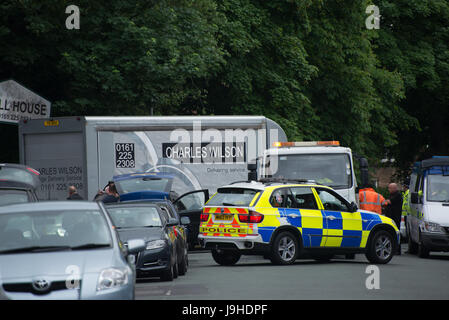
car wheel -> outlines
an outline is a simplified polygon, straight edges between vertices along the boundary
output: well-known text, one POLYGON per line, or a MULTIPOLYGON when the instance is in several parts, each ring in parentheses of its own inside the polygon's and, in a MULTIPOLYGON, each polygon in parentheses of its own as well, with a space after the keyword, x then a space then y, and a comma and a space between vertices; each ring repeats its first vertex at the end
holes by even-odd
POLYGON ((173 266, 170 266, 168 269, 163 272, 161 276, 161 280, 166 281, 173 281, 174 277, 173 268, 173 266))
POLYGON ((219 250, 213 249, 211 252, 213 258, 215 262, 221 265, 228 266, 236 264, 239 260, 241 256, 241 252, 234 250, 219 250))
POLYGON ((178 266, 179 274, 180 275, 182 276, 186 274, 187 271, 188 255, 186 251, 181 262, 178 266))
MULTIPOLYGON (((178 278, 179 272, 177 260, 177 258, 175 258, 175 261, 173 265, 173 275, 175 279, 178 278)), ((176 256, 176 253, 175 254, 176 256)))
POLYGON ((410 233, 408 232, 407 236, 408 240, 408 252, 411 254, 416 254, 418 251, 418 247, 417 243, 414 242, 411 237, 410 233))
POLYGON ((421 237, 420 235, 417 251, 418 257, 423 258, 428 258, 430 253, 430 250, 426 247, 421 239, 421 237))
POLYGON ((380 230, 375 233, 368 246, 366 254, 367 259, 372 263, 377 264, 385 264, 389 262, 392 258, 394 254, 397 249, 394 243, 394 239, 392 235, 388 232, 384 230, 380 230))
POLYGON ((312 258, 317 261, 322 262, 329 262, 334 256, 333 254, 317 253, 313 254, 312 253, 312 258))
POLYGON ((281 232, 275 238, 271 247, 271 262, 275 264, 282 265, 289 265, 294 263, 298 255, 299 251, 299 247, 298 242, 296 238, 292 233, 288 232, 281 232))

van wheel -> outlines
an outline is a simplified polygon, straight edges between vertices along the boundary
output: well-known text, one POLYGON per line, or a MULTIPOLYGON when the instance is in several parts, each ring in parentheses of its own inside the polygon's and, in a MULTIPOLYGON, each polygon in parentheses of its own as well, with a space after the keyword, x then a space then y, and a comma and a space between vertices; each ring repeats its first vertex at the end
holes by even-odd
POLYGON ((385 264, 389 262, 392 258, 394 254, 395 250, 397 250, 396 245, 395 247, 393 236, 388 232, 384 230, 378 230, 373 236, 371 240, 368 245, 367 250, 365 255, 370 262, 376 264, 385 264))
POLYGON ((417 254, 418 252, 418 257, 423 258, 428 258, 430 253, 430 251, 424 244, 421 239, 421 236, 420 236, 418 245, 417 254))
POLYGON ((214 261, 217 263, 224 266, 228 266, 236 264, 239 260, 241 256, 241 252, 234 250, 220 250, 214 249, 211 251, 214 261))
POLYGON ((298 242, 296 238, 292 233, 288 232, 281 232, 275 238, 271 247, 271 262, 275 264, 282 265, 289 265, 294 263, 298 255, 299 251, 299 247, 298 242))
POLYGON ((413 241, 409 232, 407 232, 408 240, 408 252, 411 254, 416 254, 418 251, 418 245, 413 241))

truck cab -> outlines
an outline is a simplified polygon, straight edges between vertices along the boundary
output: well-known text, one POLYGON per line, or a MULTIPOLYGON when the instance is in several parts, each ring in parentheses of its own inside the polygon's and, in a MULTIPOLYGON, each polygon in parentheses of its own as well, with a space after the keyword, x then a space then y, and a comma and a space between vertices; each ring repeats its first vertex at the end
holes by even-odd
POLYGON ((288 180, 312 180, 319 184, 325 185, 331 187, 339 194, 345 198, 349 203, 353 202, 357 203, 356 191, 357 185, 356 177, 354 172, 353 159, 351 149, 340 146, 339 141, 321 141, 317 142, 275 142, 272 148, 265 150, 262 160, 258 169, 259 174, 258 179, 271 178, 276 178, 288 180))
POLYGON ((426 258, 431 251, 449 251, 449 157, 434 157, 415 163, 411 177, 409 189, 410 195, 408 203, 409 207, 407 219, 407 233, 410 253, 417 253, 419 257, 426 258))

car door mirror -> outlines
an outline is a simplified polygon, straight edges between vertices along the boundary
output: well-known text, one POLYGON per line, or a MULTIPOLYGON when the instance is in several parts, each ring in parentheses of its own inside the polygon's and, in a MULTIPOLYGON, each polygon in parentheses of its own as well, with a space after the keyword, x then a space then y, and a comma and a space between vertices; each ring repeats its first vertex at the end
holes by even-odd
POLYGON ((127 242, 127 249, 129 254, 135 254, 145 250, 146 246, 146 244, 144 240, 142 239, 132 239, 127 242))
POLYGON ((356 212, 358 211, 358 207, 356 203, 355 202, 351 202, 349 206, 350 212, 356 212))
POLYGON ((173 218, 169 218, 168 223, 167 221, 167 226, 169 226, 169 227, 178 225, 179 223, 178 219, 173 218))
POLYGON ((189 217, 185 216, 183 217, 181 217, 181 224, 184 225, 189 225, 191 222, 189 217))

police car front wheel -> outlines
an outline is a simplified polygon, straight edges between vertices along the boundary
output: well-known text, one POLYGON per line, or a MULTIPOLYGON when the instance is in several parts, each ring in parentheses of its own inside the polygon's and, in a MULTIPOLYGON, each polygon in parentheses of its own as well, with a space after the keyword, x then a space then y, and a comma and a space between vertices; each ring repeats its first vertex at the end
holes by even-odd
POLYGON ((367 259, 372 263, 379 264, 385 264, 389 262, 392 258, 394 254, 394 250, 397 250, 394 244, 393 236, 388 232, 384 230, 378 230, 374 235, 368 246, 366 254, 367 259))
POLYGON ((272 263, 282 265, 288 265, 294 263, 298 255, 299 247, 298 242, 296 238, 292 233, 288 232, 280 232, 276 237, 273 242, 271 250, 271 259, 272 263))

